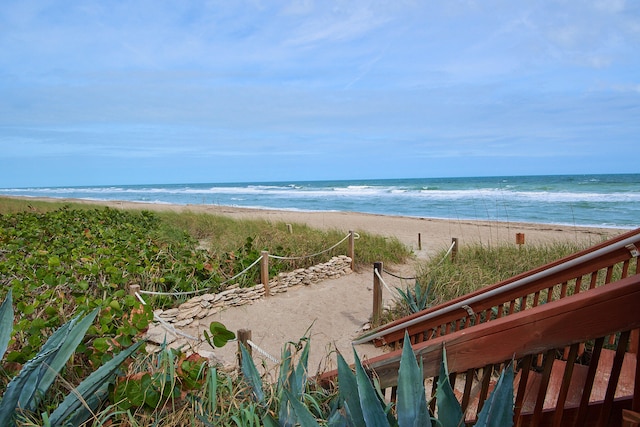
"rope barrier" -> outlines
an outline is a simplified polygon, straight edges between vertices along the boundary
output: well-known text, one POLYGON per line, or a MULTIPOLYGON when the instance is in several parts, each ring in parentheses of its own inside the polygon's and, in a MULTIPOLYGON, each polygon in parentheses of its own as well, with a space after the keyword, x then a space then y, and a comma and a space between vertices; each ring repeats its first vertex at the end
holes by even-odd
MULTIPOLYGON (((381 276, 377 268, 374 268, 374 271, 376 275, 388 291, 393 294, 394 293, 393 289, 392 291, 381 276)), ((394 292, 398 292, 397 290, 394 292)))
POLYGON ((415 280, 418 278, 414 277, 404 277, 394 274, 393 273, 388 271, 385 269, 383 269, 383 272, 389 275, 402 280, 415 280))
POLYGON ((456 241, 453 241, 451 245, 448 250, 444 256, 437 265, 438 266, 444 262, 444 261, 449 255, 453 249, 456 243, 456 241))
POLYGON ((272 356, 256 344, 250 340, 247 340, 247 344, 248 344, 259 353, 261 354, 268 359, 277 364, 281 363, 278 359, 272 356))
MULTIPOLYGON (((179 296, 195 294, 201 293, 210 290, 214 288, 211 287, 198 290, 181 292, 167 293, 169 292, 144 291, 140 290, 140 293, 145 294, 153 295, 172 296, 179 296)), ((252 268, 262 260, 262 255, 250 265, 242 271, 236 275, 229 279, 225 281, 220 283, 221 286, 239 277, 245 273, 252 268)))
MULTIPOLYGON (((181 336, 194 341, 200 341, 199 338, 194 337, 188 334, 182 332, 176 329, 167 322, 159 317, 154 313, 153 317, 154 321, 156 321, 166 330, 175 336, 181 336)), ((142 298, 138 292, 136 292, 135 295, 140 300, 143 305, 147 305, 143 298, 142 298)))
MULTIPOLYGON (((323 254, 330 251, 338 246, 342 243, 349 238, 350 234, 347 234, 343 239, 331 247, 322 251, 309 255, 297 257, 290 257, 273 255, 269 254, 269 258, 284 260, 299 260, 303 259, 310 258, 323 254)), ((358 233, 354 233, 354 239, 360 239, 358 233)))
MULTIPOLYGON (((161 296, 178 296, 195 295, 209 291, 213 289, 213 287, 198 289, 200 290, 177 292, 168 292, 150 291, 140 290, 139 292, 143 294, 161 296)), ((314 254, 298 257, 287 257, 268 254, 268 257, 275 259, 288 260, 297 260, 314 257, 330 251, 335 248, 349 238, 350 234, 347 234, 344 238, 334 245, 327 249, 314 254)), ((250 265, 242 271, 234 276, 220 283, 218 286, 224 285, 236 279, 247 272, 262 260, 262 255, 250 265)), ((359 239, 359 234, 354 232, 354 239, 359 239)))

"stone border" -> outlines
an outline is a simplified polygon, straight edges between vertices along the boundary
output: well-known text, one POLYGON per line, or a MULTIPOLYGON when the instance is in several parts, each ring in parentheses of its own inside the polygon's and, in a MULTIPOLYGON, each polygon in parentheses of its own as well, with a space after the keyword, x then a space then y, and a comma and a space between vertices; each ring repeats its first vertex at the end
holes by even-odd
MULTIPOLYGON (((265 292, 263 283, 247 288, 241 288, 236 284, 216 294, 205 294, 194 297, 174 308, 163 310, 155 310, 154 315, 177 329, 191 325, 196 321, 216 314, 226 308, 245 305, 264 297, 265 292)), ((351 273, 351 258, 345 255, 340 255, 333 258, 327 262, 306 268, 297 269, 291 272, 279 274, 269 282, 269 288, 272 295, 285 292, 294 287, 303 285, 307 286, 323 280, 338 278, 351 273)), ((173 342, 177 337, 172 333, 166 330, 158 321, 149 326, 146 337, 149 341, 159 344, 173 342)))

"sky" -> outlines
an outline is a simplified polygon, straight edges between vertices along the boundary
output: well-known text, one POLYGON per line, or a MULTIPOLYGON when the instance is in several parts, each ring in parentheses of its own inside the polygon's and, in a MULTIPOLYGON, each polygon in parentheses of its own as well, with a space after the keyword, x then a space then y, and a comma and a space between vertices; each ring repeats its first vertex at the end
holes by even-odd
POLYGON ((631 0, 475 0, 376 0, 220 1, 4 0, 0 13, 0 188, 93 185, 244 182, 340 179, 409 178, 640 172, 637 147, 640 140, 640 1, 631 0))

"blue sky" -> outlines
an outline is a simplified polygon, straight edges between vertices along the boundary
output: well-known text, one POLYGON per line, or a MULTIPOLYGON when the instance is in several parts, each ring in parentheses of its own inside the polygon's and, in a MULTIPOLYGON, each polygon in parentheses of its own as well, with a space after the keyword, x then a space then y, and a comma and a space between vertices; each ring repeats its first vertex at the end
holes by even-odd
POLYGON ((513 1, 413 1, 391 0, 211 1, 3 0, 0 19, 0 187, 174 183, 592 173, 640 172, 637 159, 640 130, 640 2, 623 0, 513 1))

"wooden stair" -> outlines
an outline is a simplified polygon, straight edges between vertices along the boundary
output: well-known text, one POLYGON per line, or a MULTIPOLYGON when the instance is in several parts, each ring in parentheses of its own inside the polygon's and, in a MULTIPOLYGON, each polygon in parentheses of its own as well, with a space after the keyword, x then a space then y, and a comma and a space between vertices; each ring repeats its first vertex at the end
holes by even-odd
MULTIPOLYGON (((475 418, 495 384, 498 372, 511 361, 516 363, 514 422, 516 426, 640 426, 640 364, 637 357, 640 347, 640 227, 608 241, 512 278, 372 330, 355 340, 355 344, 370 342, 391 347, 391 352, 364 361, 365 368, 375 376, 381 389, 391 401, 396 396, 399 366, 405 337, 410 341, 415 355, 423 363, 425 384, 436 384, 445 345, 451 381, 469 421, 475 418)), ((337 371, 324 373, 318 380, 328 387, 336 381, 337 371)), ((432 407, 436 407, 435 393, 426 393, 432 407)))
MULTIPOLYGON (((546 382, 544 372, 530 371, 527 376, 524 397, 520 405, 520 414, 528 420, 534 412, 536 403, 541 392, 541 386, 546 383, 542 410, 546 415, 535 425, 555 425, 550 422, 556 417, 562 419, 556 412, 561 394, 565 393, 563 407, 569 414, 580 407, 583 391, 588 381, 589 366, 580 364, 569 365, 566 360, 554 359, 546 382), (568 368, 571 369, 569 386, 566 392, 562 390, 563 379, 568 368)), ((598 361, 595 376, 588 403, 596 412, 604 402, 616 354, 614 350, 602 349, 598 361)), ((635 376, 635 354, 625 353, 620 372, 614 398, 618 405, 624 406, 632 400, 634 394, 635 376)), ((468 406, 465 412, 465 422, 471 424, 476 420, 482 385, 479 380, 473 386, 468 406)), ((523 376, 523 371, 519 370, 514 379, 514 391, 517 391, 523 376)), ((489 381, 488 392, 492 391, 496 384, 495 377, 489 381)), ((462 401, 463 391, 456 387, 455 393, 459 401, 462 401)))

